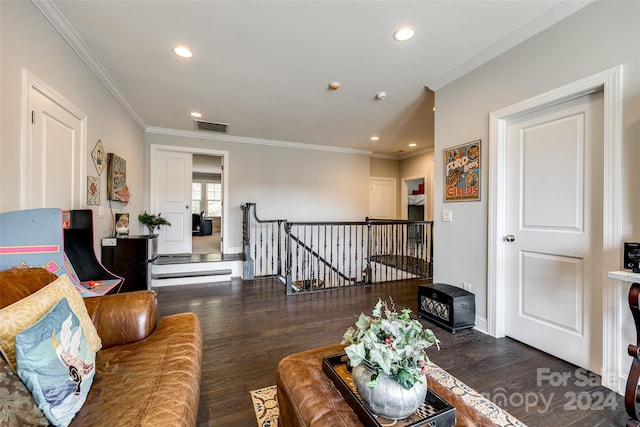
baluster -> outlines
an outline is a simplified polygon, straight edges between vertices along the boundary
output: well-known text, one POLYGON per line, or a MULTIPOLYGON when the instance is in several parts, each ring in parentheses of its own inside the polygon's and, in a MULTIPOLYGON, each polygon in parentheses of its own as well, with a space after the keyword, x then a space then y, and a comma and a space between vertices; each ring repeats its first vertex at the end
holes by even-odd
POLYGON ((315 275, 313 263, 313 259, 311 255, 312 254, 314 253, 314 226, 310 226, 309 228, 310 234, 310 241, 309 248, 310 246, 309 257, 309 277, 311 290, 314 290, 314 283, 315 275))
MULTIPOLYGON (((398 232, 399 226, 398 224, 393 224, 392 227, 393 232, 392 241, 392 251, 394 258, 396 261, 396 265, 403 266, 404 260, 398 256, 397 251, 398 232)), ((403 274, 401 269, 396 268, 395 273, 395 280, 398 280, 399 277, 404 279, 405 274, 403 274), (402 274, 402 276, 399 275, 402 274)))
MULTIPOLYGON (((323 241, 323 257, 326 261, 327 257, 327 227, 325 224, 323 227, 324 236, 323 241)), ((328 279, 327 276, 327 266, 323 264, 323 274, 322 278, 324 283, 325 283, 325 287, 328 285, 333 285, 327 282, 328 279)))

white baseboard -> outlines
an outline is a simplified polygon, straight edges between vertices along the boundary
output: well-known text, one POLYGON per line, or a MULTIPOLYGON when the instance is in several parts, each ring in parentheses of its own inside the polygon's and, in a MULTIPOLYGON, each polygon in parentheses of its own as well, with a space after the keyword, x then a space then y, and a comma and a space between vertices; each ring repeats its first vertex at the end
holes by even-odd
POLYGON ((488 335, 487 318, 479 316, 476 316, 475 321, 475 325, 474 329, 480 332, 488 335))

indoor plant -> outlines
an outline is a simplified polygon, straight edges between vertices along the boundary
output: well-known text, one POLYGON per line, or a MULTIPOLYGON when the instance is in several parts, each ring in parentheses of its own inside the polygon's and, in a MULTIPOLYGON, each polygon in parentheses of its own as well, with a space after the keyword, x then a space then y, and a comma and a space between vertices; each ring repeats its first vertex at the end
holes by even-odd
POLYGON ((139 214, 138 218, 140 222, 147 226, 149 230, 150 234, 154 234, 155 228, 161 225, 166 225, 171 226, 170 222, 165 219, 167 218, 162 217, 160 213, 152 215, 147 213, 145 209, 144 214, 139 214))
POLYGON ((358 393, 373 412, 390 419, 406 418, 414 412, 424 400, 427 392, 426 369, 429 360, 425 350, 433 345, 439 346, 439 341, 430 329, 424 329, 419 321, 410 317, 411 310, 406 308, 397 314, 392 298, 389 304, 379 299, 370 316, 361 314, 356 324, 345 332, 342 342, 349 344, 345 349, 350 364, 353 369, 352 374, 358 393))

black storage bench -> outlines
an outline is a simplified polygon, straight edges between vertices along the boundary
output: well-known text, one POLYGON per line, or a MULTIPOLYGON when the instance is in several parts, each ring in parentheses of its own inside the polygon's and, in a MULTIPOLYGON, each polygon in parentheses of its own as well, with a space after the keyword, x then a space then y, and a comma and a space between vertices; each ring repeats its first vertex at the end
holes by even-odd
POLYGON ((435 283, 433 284, 425 284, 419 286, 418 299, 418 313, 419 315, 453 333, 463 329, 472 328, 475 326, 475 295, 459 287, 441 283, 435 283))

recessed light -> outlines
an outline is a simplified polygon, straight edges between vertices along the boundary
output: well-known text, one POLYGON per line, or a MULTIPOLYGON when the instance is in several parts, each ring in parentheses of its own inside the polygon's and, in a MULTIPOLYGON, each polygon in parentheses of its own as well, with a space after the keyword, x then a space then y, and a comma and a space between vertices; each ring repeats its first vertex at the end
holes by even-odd
POLYGON ((173 49, 173 52, 177 55, 183 58, 190 58, 194 55, 193 54, 188 48, 182 46, 178 46, 173 49))
POLYGON ((379 137, 377 136, 373 136, 369 139, 372 141, 378 141, 379 139, 379 137))
POLYGON ((393 37, 396 41, 406 41, 414 37, 415 33, 415 30, 411 27, 402 27, 394 32, 393 37))
POLYGON ((395 31, 393 36, 396 41, 406 41, 414 37, 415 33, 415 30, 411 27, 403 27, 395 31))
POLYGON ((195 118, 201 118, 202 116, 202 114, 198 112, 194 111, 190 113, 191 116, 195 118))
POLYGON ((415 147, 418 145, 415 143, 411 143, 410 142, 409 147, 415 147))

